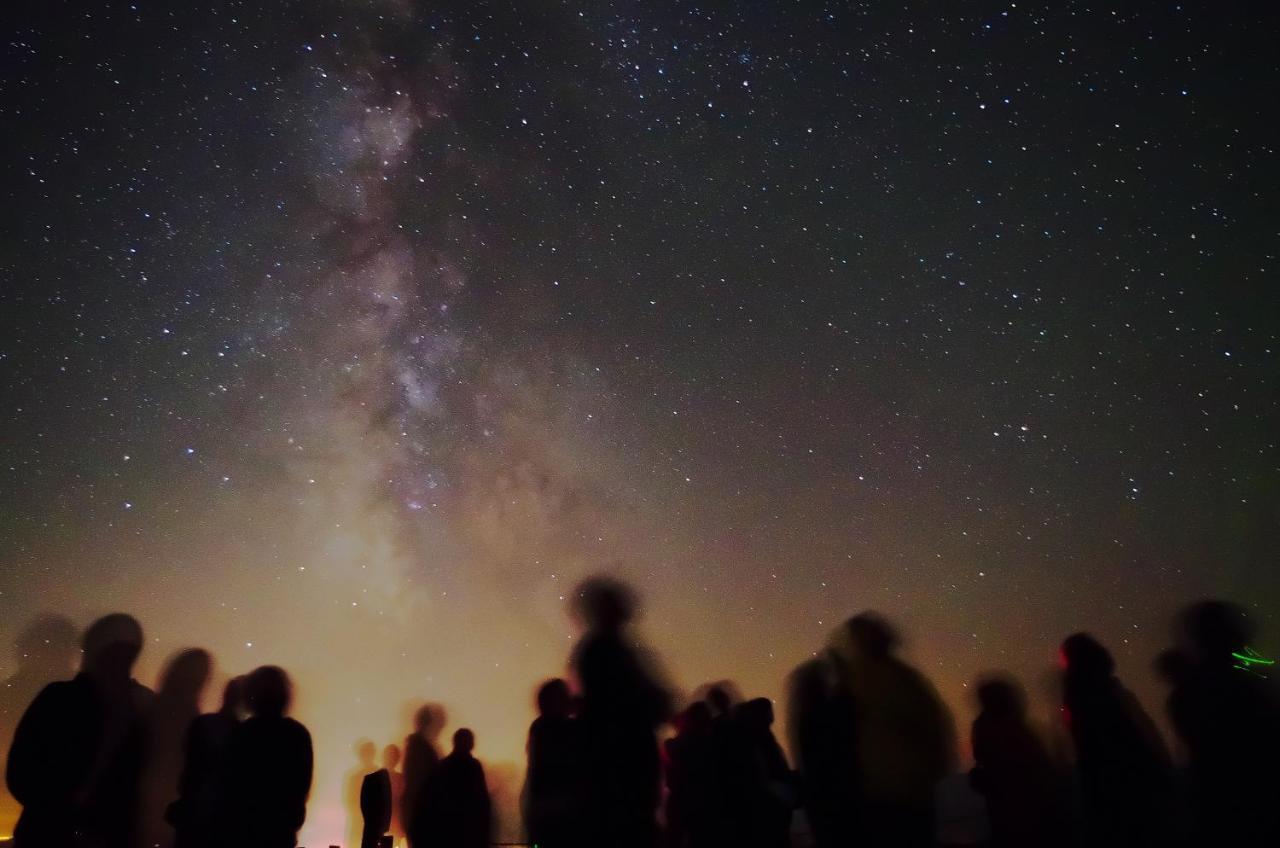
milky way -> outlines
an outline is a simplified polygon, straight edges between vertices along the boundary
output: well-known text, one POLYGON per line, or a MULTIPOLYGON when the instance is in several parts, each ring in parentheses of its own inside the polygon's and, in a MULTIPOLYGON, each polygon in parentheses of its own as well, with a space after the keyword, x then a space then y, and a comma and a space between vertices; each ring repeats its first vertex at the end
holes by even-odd
MULTIPOLYGON (((1115 649, 1124 675, 1160 711, 1150 663, 1179 604, 1210 593, 1249 605, 1276 651, 1280 300, 1275 280, 1277 160, 1269 114, 1280 86, 1273 11, 1221 14, 1185 6, 1123 11, 1072 4, 792 4, 335 2, 100 5, 18 13, 0 82, 6 204, 0 291, 0 630, 10 694, 67 669, 72 658, 22 633, 61 634, 107 610, 133 611, 150 636, 139 676, 150 683, 171 653, 194 644, 213 650, 223 676, 275 661, 291 669, 320 757, 307 840, 340 839, 339 788, 357 738, 397 739, 413 703, 433 699, 479 735, 479 753, 506 787, 517 785, 533 685, 562 670, 574 636, 565 601, 582 575, 611 570, 636 583, 647 600, 643 630, 679 689, 730 676, 748 692, 779 696, 783 678, 851 612, 878 607, 903 626, 911 656, 935 680, 963 723, 971 711, 965 685, 986 668, 1012 668, 1047 709, 1046 670, 1063 635, 1087 627, 1115 649)), ((5 726, 22 706, 6 693, 5 726)))

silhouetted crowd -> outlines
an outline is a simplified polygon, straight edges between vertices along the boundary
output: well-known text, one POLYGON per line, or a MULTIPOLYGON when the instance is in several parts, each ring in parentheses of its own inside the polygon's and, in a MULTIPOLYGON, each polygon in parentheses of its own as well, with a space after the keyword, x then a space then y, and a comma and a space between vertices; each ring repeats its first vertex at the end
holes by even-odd
MULTIPOLYGON (((873 612, 856 615, 788 679, 787 707, 791 764, 774 734, 774 706, 768 698, 740 699, 731 683, 711 684, 678 713, 662 675, 629 629, 637 604, 625 584, 594 577, 579 586, 574 607, 586 630, 570 657, 571 680, 551 679, 538 687, 521 808, 528 843, 542 848, 787 848, 801 831, 815 848, 922 848, 949 842, 937 813, 940 794, 954 777, 959 755, 953 720, 929 680, 897 655, 898 638, 890 623, 873 612)), ((1170 688, 1166 707, 1183 755, 1177 765, 1151 718, 1116 676, 1112 656, 1094 637, 1078 632, 1060 645, 1062 751, 1032 724, 1022 687, 1005 675, 984 678, 974 687, 979 711, 970 735, 973 765, 964 784, 983 798, 988 833, 963 842, 1003 848, 1087 846, 1280 846, 1280 700, 1243 609, 1210 600, 1190 607, 1180 618, 1178 644, 1161 655, 1156 666, 1170 688)), ((14 838, 18 848, 295 848, 312 782, 312 741, 305 727, 290 717, 291 683, 283 669, 266 665, 227 683, 218 712, 198 715, 199 698, 212 672, 211 656, 201 650, 184 651, 169 663, 156 693, 133 680, 132 671, 143 645, 142 627, 130 616, 114 613, 95 622, 83 635, 80 673, 44 687, 27 707, 13 735, 5 773, 9 790, 23 807, 14 838)), ((493 840, 492 802, 471 729, 456 730, 447 756, 438 750, 444 711, 423 706, 402 746, 386 745, 378 768, 374 743, 359 745, 360 768, 351 787, 361 820, 351 838, 365 848, 482 848, 493 840)))

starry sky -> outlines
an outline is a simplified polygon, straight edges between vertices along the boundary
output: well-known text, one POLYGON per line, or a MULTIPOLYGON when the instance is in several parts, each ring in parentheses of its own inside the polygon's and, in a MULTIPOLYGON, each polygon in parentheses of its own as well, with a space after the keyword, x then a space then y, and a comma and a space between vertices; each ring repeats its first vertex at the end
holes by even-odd
POLYGON ((674 2, 332 0, 186 3, 31 3, 9 15, 0 80, 4 205, 0 247, 0 673, 21 667, 20 630, 42 612, 82 625, 111 609, 137 614, 149 634, 139 673, 149 683, 172 652, 195 644, 214 651, 223 676, 273 661, 291 669, 320 753, 309 838, 330 839, 341 826, 336 791, 357 737, 399 738, 415 698, 444 702, 452 725, 472 725, 492 773, 516 780, 535 682, 562 671, 575 631, 565 612, 574 582, 599 570, 633 580, 647 602, 641 631, 680 690, 729 676, 749 694, 781 695, 783 677, 852 612, 876 607, 902 626, 909 656, 932 677, 963 723, 972 713, 965 685, 984 669, 1011 668, 1039 698, 1061 637, 1088 628, 1116 651, 1122 672, 1157 712, 1161 697, 1149 667, 1180 604, 1210 594, 1247 604, 1274 652, 1280 596, 1280 287, 1280 158, 1271 121, 1280 93, 1279 17, 1269 4, 674 2))

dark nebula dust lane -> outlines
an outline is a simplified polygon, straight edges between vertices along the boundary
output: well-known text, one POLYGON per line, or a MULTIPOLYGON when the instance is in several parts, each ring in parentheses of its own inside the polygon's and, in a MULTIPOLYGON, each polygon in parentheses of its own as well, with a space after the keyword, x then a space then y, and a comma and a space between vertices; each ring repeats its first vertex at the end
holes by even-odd
POLYGON ((1276 653, 1280 508, 1276 194, 1280 175, 1270 118, 1279 80, 1272 10, 1025 4, 730 4, 320 0, 316 2, 51 4, 11 14, 0 77, 4 205, 0 260, 0 620, 8 729, 32 680, 67 670, 66 633, 113 609, 134 613, 146 627, 142 680, 183 647, 209 648, 223 677, 272 661, 291 669, 319 754, 307 840, 333 840, 343 825, 338 794, 355 739, 401 737, 413 703, 437 700, 478 735, 477 753, 516 785, 535 683, 563 670, 574 633, 565 611, 571 587, 590 572, 618 573, 645 595, 644 633, 681 689, 729 676, 750 694, 780 696, 784 677, 854 611, 877 608, 902 626, 911 654, 963 720, 977 673, 1007 667, 1038 693, 1062 636, 1087 627, 1114 650, 1122 672, 1153 706, 1162 695, 1150 666, 1177 607, 1209 594, 1247 605, 1276 653))

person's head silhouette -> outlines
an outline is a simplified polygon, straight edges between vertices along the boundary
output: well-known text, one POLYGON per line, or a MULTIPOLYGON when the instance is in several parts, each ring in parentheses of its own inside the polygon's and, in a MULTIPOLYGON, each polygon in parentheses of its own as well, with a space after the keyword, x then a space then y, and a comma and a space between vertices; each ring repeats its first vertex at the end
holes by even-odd
POLYGON ((733 699, 728 690, 724 686, 718 685, 714 685, 707 691, 706 702, 714 712, 718 716, 728 715, 731 711, 733 704, 733 699))
POLYGON ((762 697, 752 699, 739 706, 738 711, 741 720, 746 727, 757 732, 767 731, 772 725, 774 721, 774 712, 772 702, 767 698, 762 697))
POLYGON ((574 611, 587 630, 594 632, 614 632, 623 628, 634 618, 638 604, 635 594, 625 583, 609 576, 595 576, 584 581, 577 587, 574 611))
POLYGON ((1026 710, 1026 699, 1022 688, 1012 679, 1002 676, 993 676, 980 679, 976 689, 976 697, 984 714, 1006 718, 1024 718, 1026 710))
POLYGON ((82 643, 83 652, 82 669, 86 672, 102 679, 122 682, 130 679, 133 667, 142 649, 143 643, 143 631, 138 621, 126 613, 113 613, 98 619, 86 630, 82 643))
POLYGON ((246 698, 249 710, 255 717, 283 717, 288 711, 292 698, 292 687, 290 679, 284 670, 276 666, 262 666, 250 673, 246 681, 246 698))
POLYGON ((453 748, 454 752, 464 756, 469 756, 475 748, 475 737, 473 732, 468 728, 460 728, 453 734, 453 748))
POLYGON ((246 678, 242 676, 237 676, 228 680, 223 690, 220 712, 233 717, 238 718, 245 708, 245 691, 246 678))
POLYGON ((420 707, 414 714, 414 728, 416 733, 426 739, 433 741, 438 738, 447 720, 443 707, 437 704, 427 704, 420 707))
POLYGON ((360 766, 367 770, 373 768, 377 755, 377 749, 376 745, 372 740, 366 739, 362 739, 355 744, 355 752, 360 766))
POLYGON ((182 651, 169 662, 162 674, 160 692, 163 696, 180 700, 191 701, 197 700, 208 681, 213 663, 211 655, 205 650, 197 648, 182 651))
POLYGON ((390 744, 385 746, 382 752, 382 765, 389 771, 395 771, 401 762, 401 750, 396 744, 390 744))
POLYGON ((1076 633, 1066 639, 1062 644, 1060 652, 1062 663, 1067 674, 1078 679, 1100 680, 1110 678, 1114 672, 1114 661, 1109 651, 1088 633, 1076 633))
POLYGON ((549 718, 566 718, 570 716, 572 708, 572 695, 567 682, 560 678, 554 678, 543 683, 539 688, 537 694, 537 704, 540 715, 549 718))
POLYGON ((1190 606, 1181 614, 1181 626, 1186 639, 1200 661, 1218 664, 1230 664, 1233 652, 1239 651, 1252 641, 1255 635, 1254 629, 1244 608, 1230 602, 1214 600, 1204 600, 1190 606))
POLYGON ((49 678, 60 679, 72 672, 80 635, 73 623, 61 616, 47 613, 39 615, 19 632, 15 646, 17 651, 14 659, 20 673, 37 674, 49 678))
POLYGON ((899 642, 898 634, 891 624, 880 614, 872 611, 867 611, 851 617, 844 625, 845 634, 849 641, 849 645, 855 656, 870 659, 882 659, 889 656, 897 647, 899 642))

